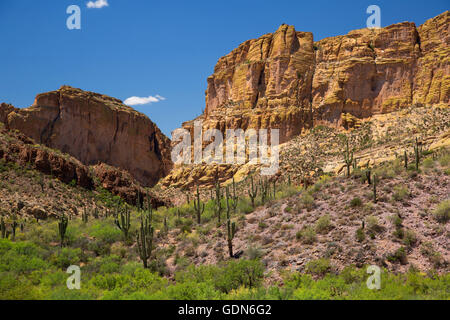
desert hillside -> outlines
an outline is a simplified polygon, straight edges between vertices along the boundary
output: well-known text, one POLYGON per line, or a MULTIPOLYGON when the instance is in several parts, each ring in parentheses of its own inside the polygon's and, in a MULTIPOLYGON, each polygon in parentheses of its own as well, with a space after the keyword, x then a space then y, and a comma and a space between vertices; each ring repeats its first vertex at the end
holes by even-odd
POLYGON ((182 124, 182 128, 193 134, 194 120, 202 120, 202 129, 280 129, 279 169, 274 176, 261 176, 261 164, 172 164, 171 152, 174 145, 149 118, 115 98, 66 86, 54 91, 38 94, 31 107, 20 109, 2 102, 0 110, 0 299, 421 299, 449 299, 450 228, 450 45, 449 31, 450 12, 447 11, 417 27, 413 22, 403 22, 379 29, 353 30, 346 35, 314 41, 313 33, 296 31, 294 27, 283 24, 275 32, 244 42, 219 60, 207 82, 205 109, 200 117, 182 124), (83 276, 82 290, 67 291, 65 270, 72 265, 80 266, 83 276), (382 270, 382 290, 368 290, 366 283, 368 265, 378 265, 382 270))

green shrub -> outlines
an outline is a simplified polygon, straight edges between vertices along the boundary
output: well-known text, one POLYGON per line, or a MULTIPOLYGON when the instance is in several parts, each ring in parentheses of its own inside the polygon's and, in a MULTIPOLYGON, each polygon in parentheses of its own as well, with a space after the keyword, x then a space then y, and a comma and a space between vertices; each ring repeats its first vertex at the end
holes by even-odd
POLYGON ((389 217, 389 218, 394 226, 397 228, 400 228, 402 226, 402 222, 403 222, 399 215, 397 214, 393 214, 393 215, 389 217))
POLYGON ((424 158, 422 165, 426 168, 430 168, 434 167, 434 160, 431 158, 426 158, 425 160, 424 158))
POLYGON ((176 278, 180 283, 193 281, 197 283, 201 283, 204 282, 213 284, 215 289, 224 293, 228 293, 241 287, 253 288, 259 286, 263 280, 264 268, 261 262, 257 260, 240 260, 238 261, 230 261, 220 266, 201 266, 197 267, 193 266, 188 267, 185 271, 177 273, 176 278))
POLYGON ((300 199, 301 204, 306 208, 309 210, 313 208, 314 204, 314 199, 311 195, 307 193, 303 193, 300 199))
POLYGON ((432 263, 435 268, 438 268, 442 266, 444 262, 444 259, 443 259, 441 254, 433 249, 433 244, 430 242, 427 242, 423 243, 420 250, 422 255, 423 255, 429 259, 430 263, 432 263))
POLYGON ((404 186, 398 185, 393 188, 394 192, 392 198, 396 201, 401 201, 408 197, 410 193, 407 187, 408 186, 404 186))
POLYGON ((444 155, 439 158, 439 161, 440 165, 444 167, 449 165, 450 163, 450 153, 448 153, 444 155))
POLYGON ((405 234, 404 232, 403 242, 406 246, 410 247, 414 246, 417 242, 417 237, 414 231, 410 230, 406 230, 405 234))
POLYGON ((240 199, 238 202, 237 210, 242 213, 247 214, 248 214, 254 211, 253 207, 251 206, 251 202, 247 199, 240 199))
POLYGON ((319 233, 326 233, 331 229, 331 225, 330 216, 328 215, 324 215, 320 217, 316 223, 315 228, 316 232, 319 233))
POLYGON ((365 240, 365 236, 364 229, 360 228, 358 228, 355 233, 356 238, 358 242, 361 242, 365 240))
POLYGON ((329 259, 321 258, 322 259, 313 260, 309 261, 306 265, 305 269, 306 273, 317 276, 323 276, 331 271, 332 267, 329 259))
POLYGON ((360 198, 358 197, 353 198, 350 202, 350 206, 353 207, 358 207, 362 205, 362 202, 360 198))
POLYGON ((435 209, 434 208, 433 214, 436 220, 441 223, 446 223, 449 221, 450 217, 450 199, 442 201, 435 209))
POLYGON ((49 268, 48 263, 44 259, 43 251, 34 244, 27 242, 12 242, 7 239, 0 239, 0 272, 13 272, 19 274, 29 273, 36 270, 44 270, 49 268))
POLYGON ((79 263, 81 259, 81 249, 78 248, 74 249, 66 247, 64 248, 59 248, 59 250, 52 255, 50 259, 50 262, 57 267, 62 269, 66 269, 71 265, 79 264, 79 263))
POLYGON ((213 285, 209 283, 183 282, 185 283, 178 283, 167 288, 165 294, 167 295, 167 299, 178 300, 207 300, 220 299, 221 293, 214 289, 213 285))
POLYGON ((89 234, 94 237, 98 240, 106 243, 111 244, 115 242, 120 240, 122 236, 122 232, 116 227, 108 223, 102 222, 103 221, 98 221, 92 225, 89 231, 89 234))
POLYGON ((311 244, 315 242, 316 240, 316 233, 312 227, 304 227, 304 228, 296 233, 296 236, 297 240, 301 240, 303 243, 307 244, 311 244))
POLYGON ((251 246, 247 249, 246 254, 248 258, 248 259, 252 260, 261 259, 264 254, 263 250, 259 247, 253 246, 251 246))
POLYGON ((226 266, 220 273, 215 281, 216 288, 223 292, 229 292, 233 289, 236 289, 242 286, 249 288, 251 288, 259 286, 263 280, 264 268, 261 262, 257 260, 240 260, 238 261, 233 261, 229 262, 226 266))
POLYGON ((377 217, 373 216, 370 216, 366 219, 368 230, 375 233, 379 233, 383 231, 383 227, 380 225, 379 224, 377 217))
POLYGON ((394 263, 397 262, 401 263, 402 264, 406 264, 407 262, 407 260, 406 249, 403 247, 398 248, 395 252, 390 254, 387 256, 387 260, 394 263))

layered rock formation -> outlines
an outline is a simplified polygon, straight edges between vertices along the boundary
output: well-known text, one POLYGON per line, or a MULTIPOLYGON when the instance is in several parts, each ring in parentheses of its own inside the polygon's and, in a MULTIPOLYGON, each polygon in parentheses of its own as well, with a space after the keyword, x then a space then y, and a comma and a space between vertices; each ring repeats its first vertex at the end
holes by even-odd
MULTIPOLYGON (((270 128, 280 129, 280 143, 286 142, 306 129, 322 124, 346 128, 359 126, 361 119, 378 114, 387 113, 413 105, 432 105, 441 104, 446 106, 450 105, 450 12, 447 11, 418 27, 413 23, 405 22, 378 29, 363 29, 351 31, 347 35, 327 38, 314 42, 312 33, 296 31, 293 26, 281 25, 277 31, 243 43, 227 55, 219 59, 212 74, 207 80, 205 113, 196 119, 202 121, 204 131, 213 128, 223 132, 227 129, 270 128)), ((215 178, 211 175, 203 176, 214 169, 203 166, 194 167, 179 167, 163 180, 163 185, 190 186, 203 181, 211 182, 215 178)), ((185 122, 182 126, 193 134, 194 120, 185 122)), ((232 175, 238 168, 224 167, 232 175)))
MULTIPOLYGON (((223 131, 227 128, 280 128, 280 142, 285 142, 305 128, 324 122, 336 125, 346 125, 347 114, 357 118, 363 118, 376 114, 389 112, 414 104, 450 104, 450 47, 449 28, 450 12, 446 11, 417 28, 414 23, 405 22, 378 29, 364 29, 352 31, 346 35, 328 38, 314 42, 312 33, 296 32, 293 26, 283 25, 274 33, 265 35, 257 39, 247 41, 219 60, 207 83, 205 112, 202 117, 205 129, 216 128, 223 131)), ((193 122, 186 122, 183 126, 191 130, 193 122)))
POLYGON ((8 129, 17 129, 33 139, 38 143, 60 150, 73 156, 85 164, 92 165, 102 162, 126 170, 143 185, 152 186, 171 169, 170 150, 170 141, 148 117, 123 104, 120 100, 103 95, 84 91, 63 85, 59 90, 37 95, 34 103, 31 107, 24 109, 18 109, 6 104, 0 104, 0 119, 8 129))

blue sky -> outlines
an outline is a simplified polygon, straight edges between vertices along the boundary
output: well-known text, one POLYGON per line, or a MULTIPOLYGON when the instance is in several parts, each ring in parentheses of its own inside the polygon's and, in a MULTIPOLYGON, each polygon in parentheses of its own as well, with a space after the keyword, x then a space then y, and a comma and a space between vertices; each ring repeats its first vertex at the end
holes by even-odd
POLYGON ((382 26, 404 21, 412 21, 419 25, 428 19, 449 9, 449 0, 349 1, 282 1, 246 0, 200 1, 107 0, 108 6, 100 8, 87 8, 88 1, 70 0, 0 0, 0 102, 7 102, 19 107, 26 107, 32 104, 36 94, 57 89, 64 84, 109 95, 124 100, 130 97, 155 97, 159 102, 134 106, 137 110, 146 114, 168 135, 183 122, 198 116, 203 111, 207 77, 211 74, 217 60, 244 41, 276 30, 280 24, 285 23, 295 26, 296 30, 313 32, 315 40, 346 33, 351 30, 365 27, 367 18, 366 9, 371 3, 380 6, 382 26), (81 30, 67 30, 67 7, 73 4, 81 7, 81 30))

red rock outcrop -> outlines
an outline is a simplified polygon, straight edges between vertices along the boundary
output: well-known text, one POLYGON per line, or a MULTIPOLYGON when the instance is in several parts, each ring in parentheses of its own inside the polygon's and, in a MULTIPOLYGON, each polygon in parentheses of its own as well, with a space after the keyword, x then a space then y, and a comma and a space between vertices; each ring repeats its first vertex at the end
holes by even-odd
MULTIPOLYGON (((144 204, 144 199, 147 195, 147 192, 134 182, 134 179, 125 171, 107 165, 102 163, 93 167, 95 176, 99 179, 101 186, 115 195, 118 195, 128 203, 137 204, 139 200, 140 204, 144 204)), ((167 199, 163 200, 157 196, 153 193, 148 193, 152 207, 155 208, 162 206, 169 206, 171 202, 167 199)))
POLYGON ((83 163, 89 165, 94 165, 101 162, 129 171, 131 175, 141 183, 147 186, 151 186, 168 173, 171 167, 170 152, 170 141, 148 117, 123 104, 120 100, 103 95, 84 91, 63 85, 59 90, 37 95, 34 103, 31 107, 24 109, 16 109, 9 105, 4 104, 0 105, 0 120, 4 122, 7 128, 19 130, 39 143, 72 155, 83 163))
POLYGON ((0 127, 0 160, 16 163, 23 167, 29 167, 41 172, 52 176, 67 184, 75 184, 86 189, 93 189, 100 186, 109 191, 113 194, 119 196, 127 202, 134 205, 138 202, 138 198, 142 202, 144 197, 148 195, 154 208, 161 206, 169 206, 171 202, 168 199, 164 199, 141 187, 137 181, 126 171, 101 163, 92 167, 87 166, 83 164, 78 160, 68 155, 41 145, 36 145, 34 141, 18 131, 14 132, 0 127))

